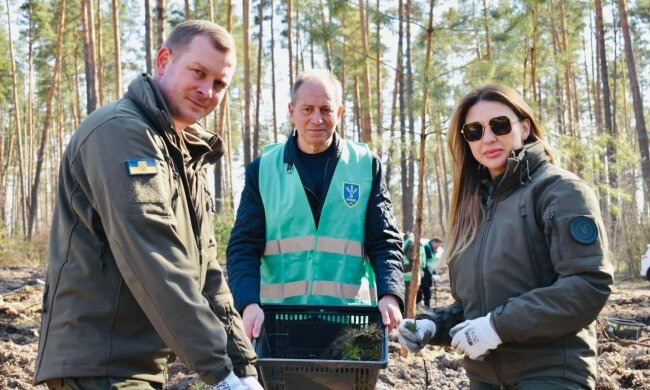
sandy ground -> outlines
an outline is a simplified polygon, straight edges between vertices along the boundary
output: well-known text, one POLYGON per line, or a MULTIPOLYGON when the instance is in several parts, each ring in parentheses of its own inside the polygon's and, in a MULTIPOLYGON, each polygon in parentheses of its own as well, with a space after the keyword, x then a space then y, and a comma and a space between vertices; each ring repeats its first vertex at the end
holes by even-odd
MULTIPOLYGON (((0 267, 0 389, 44 389, 44 387, 31 385, 37 348, 41 300, 43 287, 44 271, 40 269, 21 267, 0 267)), ((620 282, 614 287, 609 302, 599 317, 599 372, 597 389, 640 389, 650 390, 650 326, 642 330, 637 340, 620 339, 606 330, 608 326, 607 317, 614 317, 637 321, 646 325, 650 325, 650 282, 620 282)), ((441 347, 427 347, 420 353, 402 357, 396 339, 392 336, 389 348, 390 355, 388 367, 380 372, 376 389, 468 389, 468 380, 463 369, 461 356, 441 347)), ((166 390, 201 389, 196 376, 188 372, 181 363, 177 362, 172 365, 166 390)), ((444 279, 437 285, 435 305, 443 305, 451 301, 448 282, 444 279)))

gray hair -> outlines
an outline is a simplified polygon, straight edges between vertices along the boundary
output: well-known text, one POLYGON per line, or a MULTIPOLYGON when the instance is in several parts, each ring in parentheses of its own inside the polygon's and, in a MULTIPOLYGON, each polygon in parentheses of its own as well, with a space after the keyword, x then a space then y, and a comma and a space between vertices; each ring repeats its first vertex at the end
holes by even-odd
POLYGON ((292 86, 290 94, 292 104, 294 104, 297 96, 297 93, 299 89, 305 81, 314 81, 326 86, 330 86, 334 88, 335 99, 338 104, 342 104, 342 86, 340 82, 333 73, 327 70, 311 70, 300 73, 292 86))

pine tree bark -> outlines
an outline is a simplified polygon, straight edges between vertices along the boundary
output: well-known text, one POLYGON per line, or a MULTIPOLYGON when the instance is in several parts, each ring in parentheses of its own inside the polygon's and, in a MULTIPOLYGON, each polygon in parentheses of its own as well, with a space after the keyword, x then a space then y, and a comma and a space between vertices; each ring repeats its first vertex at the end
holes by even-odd
POLYGON ((243 47, 244 69, 244 116, 243 120, 244 124, 243 133, 243 146, 244 164, 247 165, 252 161, 251 154, 251 117, 250 113, 251 107, 251 91, 250 48, 250 0, 243 0, 243 47))
POLYGON ((293 53, 292 30, 292 0, 287 0, 287 43, 288 47, 289 67, 289 80, 290 84, 289 88, 293 87, 294 79, 294 74, 293 53))
POLYGON ((366 27, 367 7, 365 4, 364 0, 359 0, 358 6, 359 10, 359 20, 363 56, 363 71, 361 81, 362 92, 360 96, 360 109, 361 141, 372 146, 371 112, 370 111, 371 104, 370 97, 370 82, 368 58, 369 54, 368 43, 368 31, 366 27))
POLYGON ((31 190, 27 236, 31 242, 34 231, 34 224, 38 203, 38 190, 42 168, 47 138, 52 115, 52 105, 60 70, 61 49, 63 38, 63 33, 65 22, 65 0, 61 0, 59 7, 59 21, 57 25, 57 42, 56 46, 54 67, 50 84, 47 100, 46 111, 40 144, 37 156, 35 178, 31 190))
POLYGON ((609 186, 616 189, 618 183, 616 171, 614 167, 616 160, 616 136, 612 122, 612 116, 610 96, 610 92, 604 36, 602 0, 595 0, 596 24, 596 28, 601 78, 603 98, 603 102, 605 125, 606 130, 610 137, 607 146, 606 154, 608 163, 609 186))
POLYGON ((165 36, 165 24, 166 20, 165 19, 166 0, 157 0, 156 13, 157 38, 157 49, 161 48, 164 42, 165 36))
POLYGON ((258 17, 259 22, 258 39, 257 67, 256 88, 255 127, 253 137, 253 159, 259 157, 260 129, 261 131, 260 118, 261 87, 262 71, 263 40, 263 26, 264 14, 263 9, 264 5, 264 1, 260 0, 259 4, 258 17))
POLYGON ((153 75, 152 68, 153 61, 152 60, 152 24, 150 0, 144 0, 145 16, 145 51, 146 71, 148 75, 153 75))
POLYGON ((486 54, 485 58, 488 60, 491 60, 491 42, 489 30, 489 20, 487 2, 486 0, 483 0, 483 19, 485 39, 486 49, 486 54))
POLYGON ((83 40, 85 66, 86 84, 86 102, 87 100, 86 113, 88 114, 92 113, 97 107, 96 67, 95 60, 94 33, 94 28, 92 8, 92 0, 81 0, 82 8, 81 17, 83 40))
MULTIPOLYGON (((377 48, 375 65, 376 79, 376 94, 377 104, 376 102, 377 110, 376 118, 377 126, 377 138, 376 147, 377 153, 380 158, 382 157, 383 142, 384 127, 383 129, 382 106, 382 90, 381 55, 381 25, 380 18, 377 16, 376 29, 376 46, 377 48)), ((376 11, 379 15, 380 9, 380 1, 376 0, 376 11)))
MULTIPOLYGON (((408 125, 409 141, 410 145, 415 145, 415 119, 413 99, 414 90, 413 89, 413 74, 412 63, 411 40, 411 9, 411 0, 406 0, 405 4, 406 32, 406 50, 405 54, 406 60, 406 76, 407 86, 406 104, 408 119, 408 125)), ((405 225, 404 229, 407 231, 412 231, 414 226, 414 195, 413 190, 415 187, 415 157, 413 148, 409 147, 408 150, 408 192, 403 194, 404 204, 405 208, 403 209, 405 221, 405 225)))
MULTIPOLYGON (((121 47, 120 40, 119 8, 117 0, 112 0, 112 12, 113 32, 114 54, 114 62, 115 96, 116 99, 120 97, 122 93, 121 66, 120 47, 121 47)), ((147 30, 147 35, 151 32, 147 30)), ((149 23, 148 21, 145 23, 149 23)), ((151 55, 149 52, 149 56, 151 55)))
POLYGON ((645 202, 650 207, 650 153, 648 143, 648 135, 644 115, 643 101, 640 90, 635 64, 634 54, 630 34, 625 0, 618 0, 618 4, 620 23, 624 38, 627 70, 632 95, 635 118, 635 125, 638 141, 639 151, 641 159, 641 164, 643 180, 645 188, 645 202))
MULTIPOLYGON (((8 0, 7 1, 8 39, 10 60, 12 72, 12 90, 13 104, 14 122, 16 137, 18 142, 17 151, 17 162, 18 168, 20 197, 21 201, 19 210, 23 220, 21 224, 24 234, 26 225, 25 212, 25 179, 22 139, 22 125, 20 111, 20 105, 18 97, 17 72, 13 47, 11 24, 12 20, 11 13, 11 7, 8 0)), ((10 135, 7 161, 2 173, 4 180, 4 175, 7 171, 12 159, 13 139, 10 135)), ((5 193, 3 188, 3 193, 5 193)))
MULTIPOLYGON (((426 141, 427 133, 426 125, 428 90, 429 83, 425 81, 423 89, 419 146, 418 179, 418 186, 416 203, 417 207, 415 222, 415 231, 414 242, 417 249, 423 235, 422 234, 424 198, 426 159, 426 141)), ((407 306, 407 318, 415 318, 416 310, 416 298, 420 283, 419 273, 420 265, 419 251, 415 249, 412 264, 413 274, 408 295, 407 306)), ((433 16, 434 0, 430 0, 428 25, 427 28, 427 43, 425 55, 425 64, 423 74, 428 76, 431 54, 433 31, 433 16)))
POLYGON ((270 19, 270 50, 271 72, 272 94, 272 100, 273 108, 272 106, 273 122, 273 142, 276 143, 278 142, 277 113, 276 102, 277 99, 276 94, 276 86, 275 55, 274 12, 274 7, 273 0, 270 0, 270 6, 271 10, 270 19))
POLYGON ((398 52, 399 60, 397 66, 398 72, 401 73, 399 88, 399 115, 400 137, 400 165, 401 183, 402 205, 402 228, 404 232, 408 232, 412 227, 410 220, 407 216, 408 203, 406 198, 411 190, 408 179, 408 167, 407 163, 408 157, 406 135, 406 114, 405 91, 405 85, 403 65, 404 58, 403 51, 403 23, 403 10, 404 8, 402 0, 399 0, 399 7, 398 52))
POLYGON ((98 84, 97 93, 98 91, 98 106, 102 106, 104 103, 104 75, 103 68, 104 70, 103 47, 103 32, 101 14, 101 0, 97 0, 97 6, 96 19, 94 23, 96 34, 96 40, 95 38, 96 46, 97 61, 96 64, 96 72, 98 84))

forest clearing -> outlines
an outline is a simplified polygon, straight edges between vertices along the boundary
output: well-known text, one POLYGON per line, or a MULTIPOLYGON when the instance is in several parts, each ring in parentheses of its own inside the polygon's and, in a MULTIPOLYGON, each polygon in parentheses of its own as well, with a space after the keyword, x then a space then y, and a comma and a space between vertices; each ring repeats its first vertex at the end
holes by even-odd
MULTIPOLYGON (((161 72, 157 58, 169 32, 184 21, 195 19, 214 21, 233 35, 235 67, 221 101, 195 122, 223 142, 223 156, 202 172, 206 215, 214 219, 205 224, 214 256, 225 269, 226 251, 245 183, 245 172, 269 144, 284 142, 297 127, 287 111, 294 82, 305 70, 325 69, 341 81, 341 109, 334 131, 344 142, 367 144, 380 169, 391 217, 400 234, 412 232, 414 242, 438 237, 447 240, 452 230, 455 204, 458 159, 448 141, 460 136, 466 125, 474 125, 474 146, 503 115, 460 123, 461 128, 453 129, 453 112, 463 95, 481 85, 496 83, 512 88, 528 105, 539 123, 541 139, 554 151, 556 166, 578 176, 594 193, 595 214, 602 215, 601 236, 616 277, 608 302, 598 319, 598 389, 650 389, 650 282, 639 280, 640 257, 650 240, 650 151, 647 126, 650 116, 650 0, 485 0, 481 1, 423 0, 252 0, 234 1, 126 0, 122 1, 0 0, 0 46, 6 54, 0 58, 0 389, 31 389, 37 346, 50 230, 63 225, 55 222, 57 198, 63 192, 60 172, 69 158, 67 144, 88 116, 128 94, 132 80, 161 72), (636 321, 645 325, 636 340, 620 339, 609 330, 608 317, 636 321)), ((377 389, 468 389, 462 357, 451 349, 428 346, 419 353, 402 356, 395 332, 391 335, 389 366, 380 373, 377 389)), ((172 366, 165 389, 204 389, 197 376, 177 361, 172 366)), ((434 293, 436 306, 451 304, 449 275, 443 273, 434 293)), ((94 202, 87 202, 92 230, 103 222, 94 202)), ((505 137, 526 120, 519 117, 493 136, 505 137)), ((130 156, 117 162, 122 173, 132 173, 124 163, 151 156, 130 156)), ((415 288, 404 304, 409 317, 415 313, 415 288)), ((91 161, 115 160, 116 147, 91 161)), ((99 260, 103 268, 104 241, 99 237, 99 260)), ((587 235, 580 244, 593 244, 587 235)))
MULTIPOLYGON (((619 282, 614 287, 608 303, 599 317, 599 349, 597 390, 631 389, 650 390, 650 281, 619 282), (646 325, 637 340, 619 339, 603 331, 607 325, 606 317, 617 317, 636 321, 646 325)), ((0 267, 0 389, 45 389, 45 386, 35 386, 31 384, 37 348, 44 270, 34 267, 0 267)), ((376 390, 401 389, 468 389, 469 382, 462 367, 462 356, 441 347, 426 347, 421 353, 401 357, 399 344, 393 333, 389 346, 390 355, 387 369, 381 370, 376 390)), ((166 390, 200 389, 200 381, 178 361, 171 366, 166 390)), ((436 304, 443 305, 451 302, 448 280, 444 276, 435 288, 436 304)))

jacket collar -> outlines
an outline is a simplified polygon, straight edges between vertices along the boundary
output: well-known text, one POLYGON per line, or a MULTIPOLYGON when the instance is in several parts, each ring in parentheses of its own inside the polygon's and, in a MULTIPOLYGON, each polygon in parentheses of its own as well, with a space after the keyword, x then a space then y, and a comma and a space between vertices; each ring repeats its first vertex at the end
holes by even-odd
MULTIPOLYGON (((153 78, 147 74, 140 74, 129 86, 125 97, 133 101, 153 125, 154 129, 178 147, 180 143, 172 122, 168 108, 153 78)), ((218 135, 204 129, 198 122, 183 129, 183 140, 193 161, 201 160, 206 163, 213 164, 224 154, 223 142, 218 135)))
POLYGON ((483 180, 481 184, 483 197, 486 193, 486 189, 490 189, 487 193, 502 194, 520 186, 526 186, 531 180, 531 175, 542 165, 548 163, 549 159, 545 152, 543 144, 539 141, 534 141, 512 151, 507 161, 506 169, 503 174, 491 180, 489 179, 483 180))

